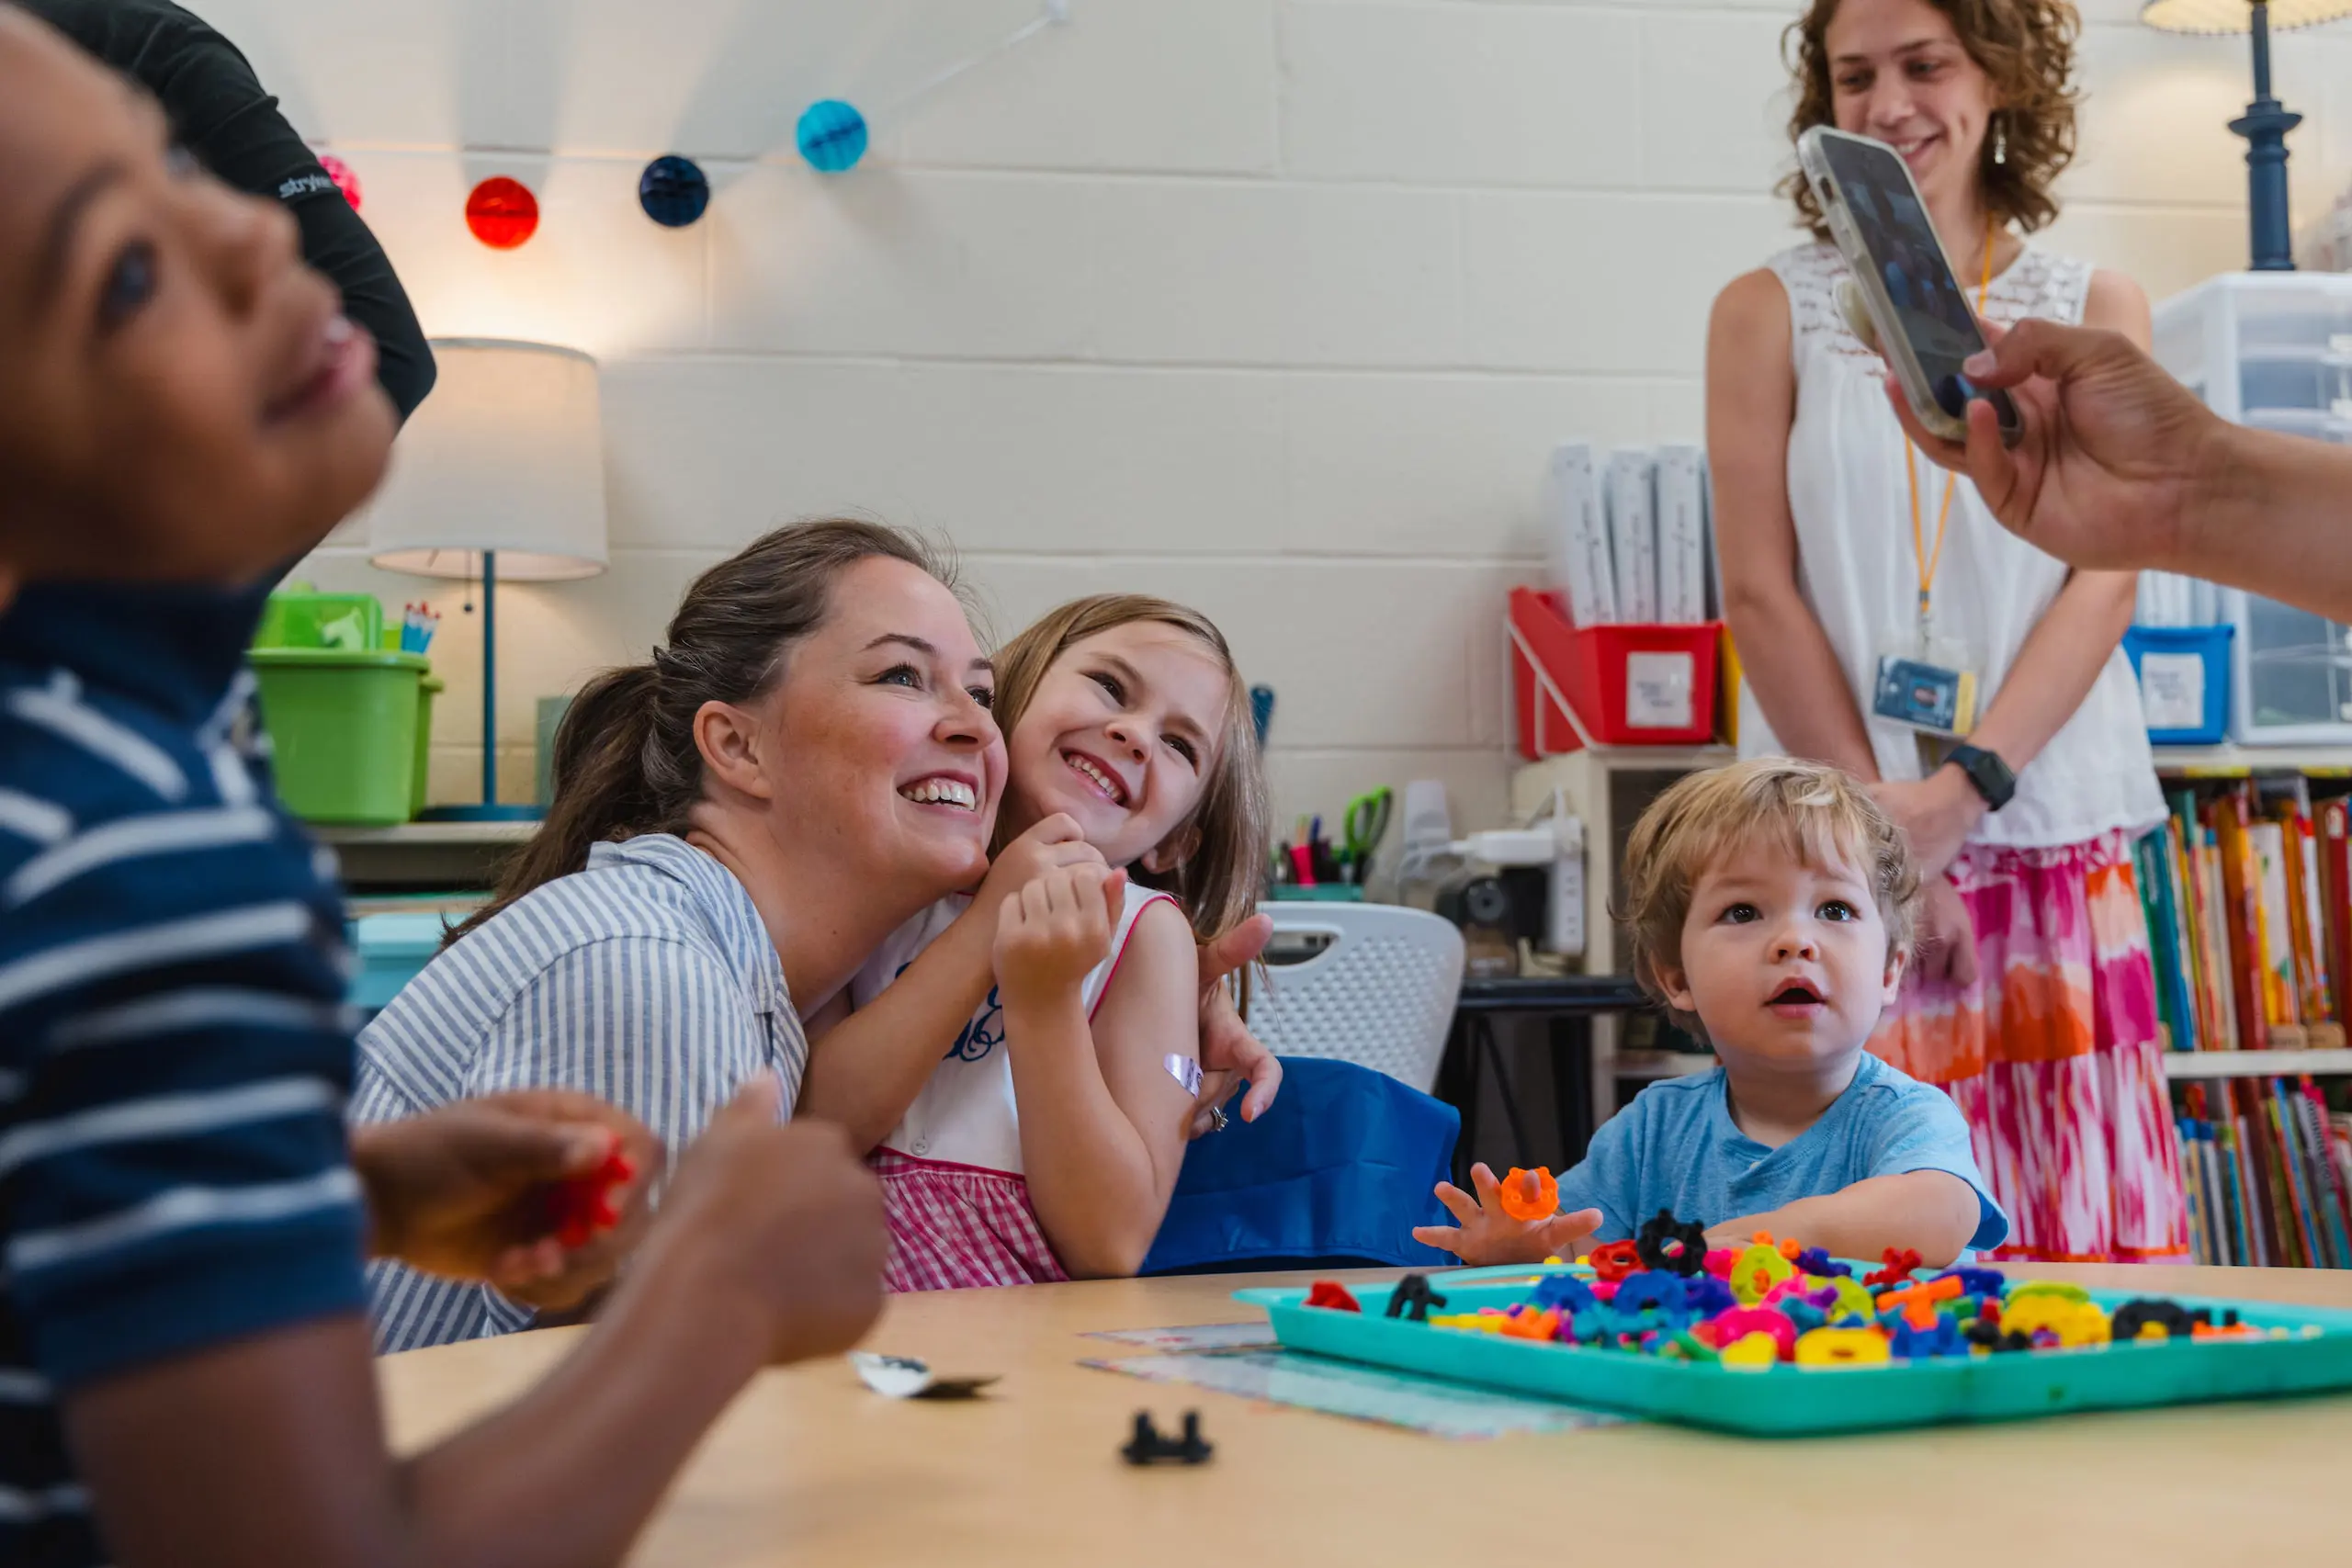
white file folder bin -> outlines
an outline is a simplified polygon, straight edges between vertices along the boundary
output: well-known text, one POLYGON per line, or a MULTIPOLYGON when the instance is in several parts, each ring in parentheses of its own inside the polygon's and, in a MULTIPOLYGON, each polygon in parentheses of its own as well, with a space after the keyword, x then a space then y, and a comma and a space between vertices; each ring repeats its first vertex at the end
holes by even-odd
MULTIPOLYGON (((2311 438, 2352 444, 2352 275, 2303 273, 2223 274, 2163 303, 2154 314, 2156 358, 2221 415, 2237 423, 2311 438)), ((2232 651, 2232 739, 2243 744, 2352 744, 2352 633, 2346 625, 2239 591, 2223 592, 2223 616, 2236 628, 2232 651)))

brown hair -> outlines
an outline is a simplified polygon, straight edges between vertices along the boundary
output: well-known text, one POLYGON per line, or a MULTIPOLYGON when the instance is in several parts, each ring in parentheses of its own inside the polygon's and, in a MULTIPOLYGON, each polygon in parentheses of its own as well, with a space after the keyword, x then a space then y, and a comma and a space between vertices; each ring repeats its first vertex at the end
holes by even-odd
POLYGON ((693 732, 695 716, 707 702, 750 703, 774 689, 792 647, 816 631, 830 616, 832 587, 844 571, 867 558, 888 558, 917 567, 953 589, 953 572, 917 536, 896 528, 856 519, 822 519, 779 527, 696 578, 650 660, 601 672, 571 701, 555 735, 551 762, 552 802, 543 825, 502 869, 493 899, 448 935, 452 942, 545 883, 585 868, 592 845, 647 833, 683 832, 702 793, 704 764, 693 732))
POLYGON ((1270 806, 1248 691, 1226 640, 1216 626, 1196 611, 1151 596, 1116 594, 1084 597, 1049 612, 997 652, 995 715, 1009 739, 1050 667, 1074 643, 1120 626, 1147 621, 1170 626, 1193 636, 1213 651, 1229 675, 1226 718, 1206 786, 1190 823, 1198 832, 1198 846, 1173 871, 1154 874, 1138 866, 1129 868, 1134 881, 1175 896, 1201 941, 1212 940, 1251 918, 1261 891, 1270 840, 1270 806))
MULTIPOLYGON (((1846 773, 1823 764, 1786 759, 1758 759, 1685 777, 1661 795, 1640 818, 1630 835, 1625 856, 1625 894, 1620 918, 1628 925, 1634 976, 1648 995, 1664 1001, 1663 970, 1681 968, 1680 939, 1697 883, 1708 868, 1751 843, 1769 842, 1814 867, 1842 861, 1862 869, 1887 931, 1890 956, 1911 947, 1920 881, 1905 836, 1860 784, 1846 773)), ((1669 1008, 1675 1023, 1704 1037, 1697 1020, 1669 1008)))
MULTIPOLYGON (((1979 155, 1978 175, 1989 211, 1996 220, 2029 234, 2045 227, 2059 215, 2051 186, 2075 156, 2080 93, 2073 85, 2075 44, 2082 24, 2070 0, 1928 0, 1949 18, 1963 49, 1990 79, 1997 105, 1979 155), (2006 133, 2006 163, 1993 163, 1993 125, 2006 133)), ((1783 32, 1782 53, 1794 79, 1797 100, 1788 126, 1792 142, 1814 126, 1835 124, 1833 73, 1825 38, 1842 0, 1811 0, 1803 16, 1783 32)), ((1793 201, 1802 220, 1818 241, 1831 237, 1815 194, 1800 170, 1784 177, 1778 189, 1793 201)))

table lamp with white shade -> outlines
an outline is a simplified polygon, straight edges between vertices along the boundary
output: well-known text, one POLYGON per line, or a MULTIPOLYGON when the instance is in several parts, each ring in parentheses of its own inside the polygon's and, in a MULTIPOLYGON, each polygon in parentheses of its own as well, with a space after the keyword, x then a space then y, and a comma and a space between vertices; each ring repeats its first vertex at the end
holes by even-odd
POLYGON ((571 581, 601 573, 608 562, 597 364, 583 352, 540 344, 491 339, 433 340, 438 375, 434 391, 409 422, 394 448, 391 471, 368 516, 370 558, 379 568, 425 576, 481 580, 482 620, 482 805, 431 808, 424 816, 441 820, 526 820, 539 815, 537 806, 500 806, 496 780, 495 593, 499 581, 571 581))
POLYGON ((2285 136, 2300 123, 2302 116, 2286 110, 2271 91, 2269 33, 2316 25, 2352 15, 2352 0, 2145 0, 2140 14, 2143 24, 2167 31, 2212 34, 2252 32, 2254 99, 2245 115, 2229 127, 2248 141, 2249 215, 2253 270, 2293 270, 2285 136))

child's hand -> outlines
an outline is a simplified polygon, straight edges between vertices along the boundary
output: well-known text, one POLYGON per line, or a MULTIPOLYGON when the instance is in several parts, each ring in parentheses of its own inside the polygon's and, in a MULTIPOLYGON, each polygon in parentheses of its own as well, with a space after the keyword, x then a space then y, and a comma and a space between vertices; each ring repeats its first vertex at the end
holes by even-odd
POLYGON ((1018 897, 1022 889, 1058 870, 1081 865, 1103 866, 1102 853, 1084 840, 1080 824, 1067 813, 1059 813, 1045 818, 1011 841, 995 856, 974 898, 974 908, 991 919, 1001 904, 1018 897))
POLYGON ((421 1116, 358 1128, 353 1133, 353 1160, 368 1192, 373 1251, 434 1275, 490 1283, 522 1304, 544 1310, 569 1310, 607 1281, 643 1228, 648 1187, 662 1161, 660 1145, 638 1119, 592 1096, 560 1090, 525 1090, 459 1100, 421 1116), (610 1195, 622 1220, 581 1246, 566 1247, 553 1235, 554 1198, 561 1183, 590 1175, 617 1150, 636 1173, 610 1195))
MULTIPOLYGON (((1515 1221, 1504 1213, 1499 1202, 1499 1183, 1488 1166, 1479 1162, 1471 1168, 1476 1198, 1449 1183, 1439 1183, 1434 1193, 1461 1226, 1422 1226, 1413 1229, 1414 1240, 1454 1253, 1472 1266, 1540 1262, 1555 1255, 1572 1260, 1602 1222, 1602 1212, 1592 1208, 1533 1222, 1515 1221)), ((1538 1190, 1533 1172, 1523 1174, 1531 1200, 1538 1190)))
POLYGON ((1001 998, 1007 1007, 1047 1002, 1060 996, 1076 994, 1088 973, 1105 959, 1124 903, 1126 874, 1096 865, 1077 865, 1055 871, 1027 886, 1002 905, 994 953, 1001 998))

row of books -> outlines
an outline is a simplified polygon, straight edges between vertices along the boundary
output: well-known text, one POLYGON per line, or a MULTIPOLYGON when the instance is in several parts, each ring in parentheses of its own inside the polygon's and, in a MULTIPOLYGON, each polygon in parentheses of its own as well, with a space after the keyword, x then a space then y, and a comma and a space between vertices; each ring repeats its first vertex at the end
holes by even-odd
POLYGON ((2306 779, 2240 781, 2201 799, 2193 789, 2175 792, 2167 822, 2136 845, 2138 882, 2148 919, 2155 963, 2159 1020, 2168 1049, 2185 1051, 2338 1048, 2345 1044, 2344 1021, 2352 1010, 2352 810, 2342 797, 2313 805, 2306 779))
POLYGON ((2352 1115, 2330 1111, 2312 1080, 2278 1077, 2186 1085, 2182 1092, 2186 1112, 2177 1122, 2197 1263, 2205 1265, 2352 1269, 2352 1115))
POLYGON ((1693 446, 1608 451, 1577 442, 1555 449, 1547 471, 1542 504, 1552 581, 1579 628, 1613 624, 1696 625, 1709 620, 1713 593, 1709 482, 1704 451, 1693 446))

